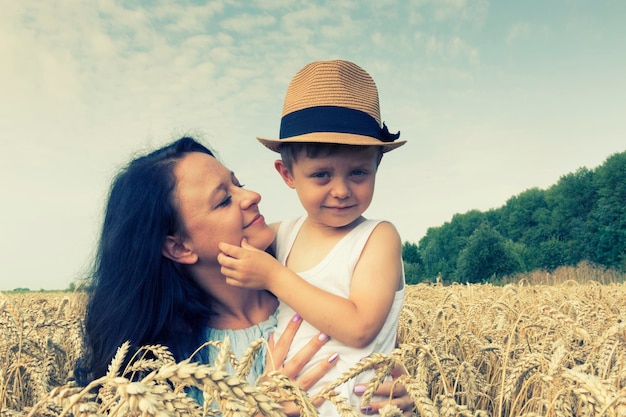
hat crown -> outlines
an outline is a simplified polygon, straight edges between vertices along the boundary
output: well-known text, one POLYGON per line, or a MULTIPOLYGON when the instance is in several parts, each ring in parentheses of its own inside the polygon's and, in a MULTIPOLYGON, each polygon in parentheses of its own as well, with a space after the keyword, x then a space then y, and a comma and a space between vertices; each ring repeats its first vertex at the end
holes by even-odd
POLYGON ((292 143, 319 143, 362 146, 379 146, 384 153, 403 145, 406 141, 397 141, 401 132, 391 133, 385 124, 381 122, 379 99, 377 88, 371 76, 359 66, 351 62, 343 60, 331 60, 329 61, 316 61, 306 65, 292 78, 285 95, 278 139, 256 138, 265 146, 275 152, 280 152, 281 144, 292 143))
POLYGON ((380 127, 381 121, 378 92, 374 81, 369 74, 360 67, 352 62, 341 60, 333 60, 329 61, 318 61, 308 64, 297 73, 290 82, 285 98, 282 116, 307 108, 325 106, 343 107, 361 111, 373 117, 380 127))

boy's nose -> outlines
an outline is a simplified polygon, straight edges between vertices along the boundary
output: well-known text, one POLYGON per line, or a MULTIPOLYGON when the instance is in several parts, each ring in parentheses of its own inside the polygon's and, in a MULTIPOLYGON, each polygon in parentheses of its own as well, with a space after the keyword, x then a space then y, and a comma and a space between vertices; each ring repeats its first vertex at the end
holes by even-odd
POLYGON ((333 185, 331 192, 332 197, 343 199, 349 197, 351 194, 350 188, 346 181, 342 180, 336 180, 333 185))

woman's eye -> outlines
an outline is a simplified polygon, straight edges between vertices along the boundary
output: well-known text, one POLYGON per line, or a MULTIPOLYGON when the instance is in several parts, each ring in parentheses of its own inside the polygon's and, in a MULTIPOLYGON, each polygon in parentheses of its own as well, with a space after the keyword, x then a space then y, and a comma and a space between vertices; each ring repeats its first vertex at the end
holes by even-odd
POLYGON ((227 195, 218 205, 218 207, 228 206, 232 201, 232 197, 231 195, 227 195))

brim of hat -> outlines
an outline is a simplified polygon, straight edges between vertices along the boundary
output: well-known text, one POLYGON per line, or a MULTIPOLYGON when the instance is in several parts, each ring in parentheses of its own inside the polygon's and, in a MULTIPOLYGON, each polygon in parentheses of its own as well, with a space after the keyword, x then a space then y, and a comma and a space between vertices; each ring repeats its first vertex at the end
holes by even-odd
POLYGON ((275 152, 280 152, 280 145, 283 143, 321 143, 349 145, 368 146, 380 146, 383 152, 387 152, 397 148, 405 144, 406 140, 390 142, 383 142, 369 136, 358 135, 346 133, 330 132, 315 132, 302 135, 281 139, 270 139, 257 137, 257 140, 269 149, 275 152))

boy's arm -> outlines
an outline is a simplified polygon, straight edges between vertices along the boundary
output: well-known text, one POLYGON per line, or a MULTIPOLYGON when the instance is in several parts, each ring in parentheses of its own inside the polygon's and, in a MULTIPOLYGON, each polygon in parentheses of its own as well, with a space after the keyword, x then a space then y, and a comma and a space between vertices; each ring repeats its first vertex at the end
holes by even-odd
POLYGON ((253 288, 266 288, 291 307, 315 328, 348 346, 363 347, 370 343, 382 328, 391 307, 395 293, 404 283, 398 282, 402 275, 401 243, 400 238, 394 226, 387 222, 381 222, 374 230, 365 246, 354 272, 351 283, 349 298, 333 295, 312 285, 276 260, 244 243, 241 248, 231 245, 221 243, 220 248, 225 254, 218 257, 228 284, 253 288))

